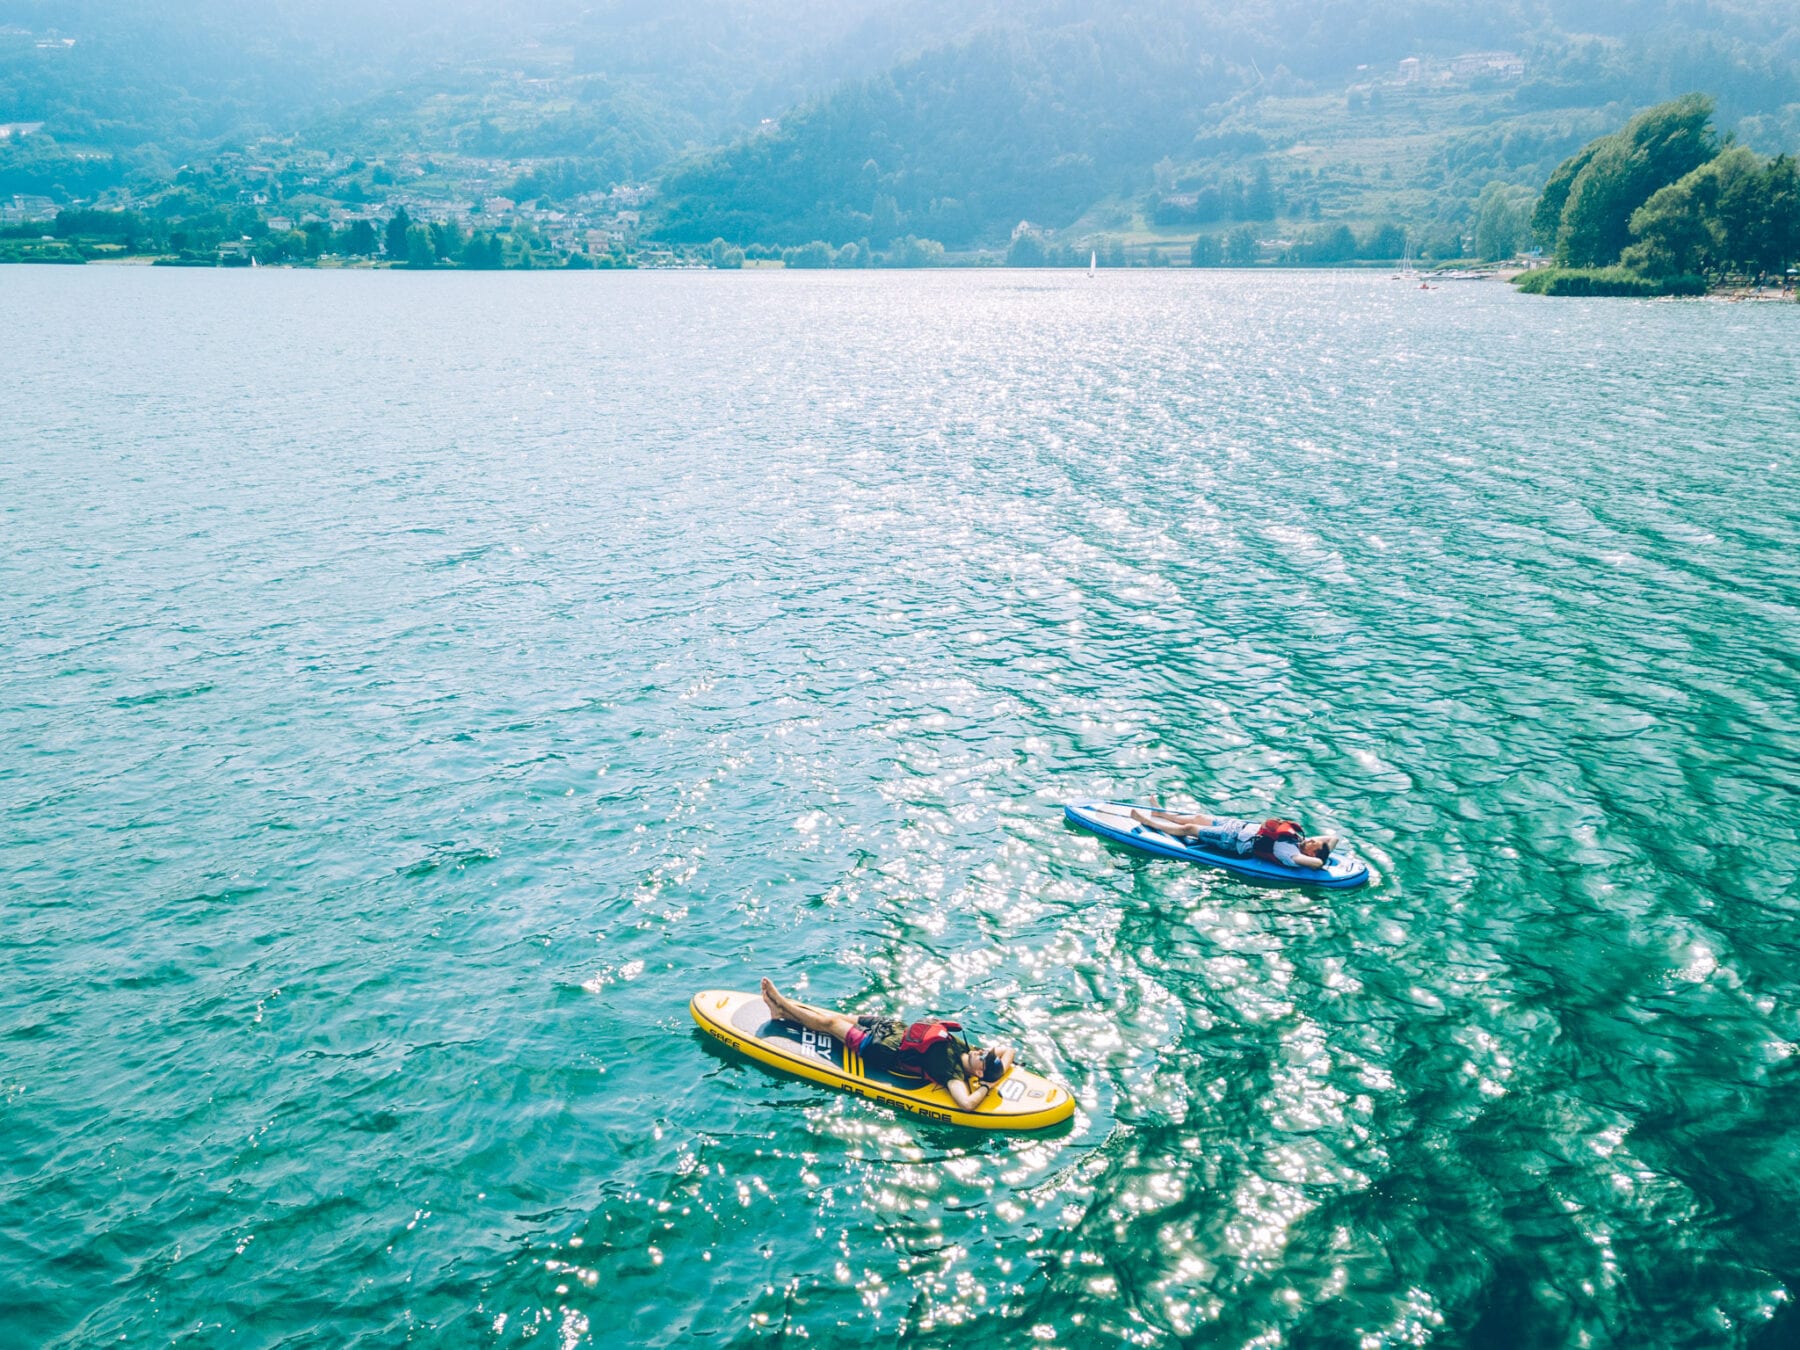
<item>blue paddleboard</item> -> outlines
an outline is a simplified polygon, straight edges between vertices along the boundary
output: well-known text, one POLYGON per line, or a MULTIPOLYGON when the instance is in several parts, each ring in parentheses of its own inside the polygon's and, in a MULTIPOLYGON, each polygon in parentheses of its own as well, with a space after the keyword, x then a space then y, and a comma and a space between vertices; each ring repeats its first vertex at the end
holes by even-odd
POLYGON ((1369 867, 1340 848, 1324 870, 1292 867, 1273 860, 1229 854, 1170 836, 1135 822, 1129 815, 1135 804, 1110 802, 1084 802, 1065 805, 1066 819, 1102 837, 1157 856, 1204 864, 1255 880, 1305 884, 1334 889, 1347 889, 1365 884, 1369 876, 1369 867))

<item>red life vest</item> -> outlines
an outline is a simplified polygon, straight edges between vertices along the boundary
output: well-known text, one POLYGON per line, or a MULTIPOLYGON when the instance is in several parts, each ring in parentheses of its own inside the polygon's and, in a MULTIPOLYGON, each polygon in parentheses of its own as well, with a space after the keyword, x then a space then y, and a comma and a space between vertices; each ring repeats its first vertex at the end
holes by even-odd
POLYGON ((1274 849, 1278 842, 1290 842, 1297 845, 1303 842, 1304 836, 1297 822, 1271 817, 1260 826, 1253 841, 1252 851, 1254 856, 1271 860, 1275 858, 1274 849))
POLYGON ((955 1021, 921 1020, 909 1026, 896 1052, 896 1069, 926 1077, 926 1054, 933 1046, 952 1039, 952 1033, 962 1031, 961 1024, 955 1021))

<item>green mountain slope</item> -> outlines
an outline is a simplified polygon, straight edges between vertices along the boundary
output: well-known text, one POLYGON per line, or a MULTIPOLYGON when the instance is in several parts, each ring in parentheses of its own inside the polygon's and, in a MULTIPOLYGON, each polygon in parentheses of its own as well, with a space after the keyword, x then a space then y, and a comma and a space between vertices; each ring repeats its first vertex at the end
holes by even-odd
POLYGON ((677 8, 638 1, 518 0, 501 5, 465 0, 257 0, 0 0, 0 123, 39 123, 28 145, 0 136, 0 191, 41 191, 54 180, 78 195, 139 176, 168 175, 181 161, 271 135, 367 157, 400 150, 520 159, 561 157, 586 161, 579 175, 588 180, 642 177, 679 151, 730 134, 836 82, 847 69, 882 68, 913 46, 905 32, 883 26, 893 0, 700 0, 677 8))
POLYGON ((716 235, 781 243, 869 238, 879 246, 906 232, 961 246, 1028 218, 1066 224, 1099 196, 1130 187, 1136 168, 1184 146, 1202 109, 1238 83, 1217 58, 1178 42, 1157 43, 1141 31, 1113 32, 1082 24, 1035 34, 1017 27, 986 33, 848 87, 784 120, 783 125, 683 167, 669 178, 660 231, 673 240, 704 241, 716 235))
POLYGON ((1775 149, 1800 134, 1800 19, 1780 5, 1645 1, 1587 6, 1301 3, 1282 0, 1255 6, 1136 5, 1096 20, 1084 6, 1051 3, 1020 6, 1009 20, 932 49, 880 75, 850 83, 784 117, 779 126, 687 160, 667 174, 655 229, 669 241, 849 242, 918 234, 955 246, 1002 243, 1022 218, 1051 228, 1173 234, 1237 221, 1397 219, 1457 235, 1488 181, 1536 185, 1568 151, 1631 108, 1695 88, 1718 89, 1722 116, 1775 149), (1485 50, 1516 58, 1466 70, 1457 55, 1485 50))

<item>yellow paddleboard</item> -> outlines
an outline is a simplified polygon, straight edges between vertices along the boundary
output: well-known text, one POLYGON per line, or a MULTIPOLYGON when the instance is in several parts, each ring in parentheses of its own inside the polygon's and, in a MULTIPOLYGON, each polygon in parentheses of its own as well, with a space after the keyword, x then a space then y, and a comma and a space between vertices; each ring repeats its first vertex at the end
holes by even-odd
POLYGON ((695 1021, 709 1035, 769 1066, 944 1123, 994 1130, 1033 1130, 1060 1123, 1072 1116, 1076 1104, 1067 1089, 1014 1066, 972 1112, 959 1108, 945 1089, 933 1083, 870 1069, 838 1039, 772 1018, 760 995, 714 990, 694 995, 689 1008, 695 1021))

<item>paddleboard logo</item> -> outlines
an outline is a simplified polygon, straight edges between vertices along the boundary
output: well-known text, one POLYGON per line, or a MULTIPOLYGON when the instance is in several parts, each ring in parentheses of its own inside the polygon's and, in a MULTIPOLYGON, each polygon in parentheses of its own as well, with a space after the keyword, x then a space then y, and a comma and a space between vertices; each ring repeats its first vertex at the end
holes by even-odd
POLYGON ((1010 1102, 1018 1100, 1025 1095, 1026 1089, 1024 1083, 1017 1079, 1008 1077, 998 1088, 998 1094, 1002 1099, 1010 1102))
POLYGON ((802 1029, 801 1042, 803 1049, 808 1053, 828 1062, 834 1061, 835 1055, 836 1039, 826 1034, 816 1032, 810 1029, 802 1029))

